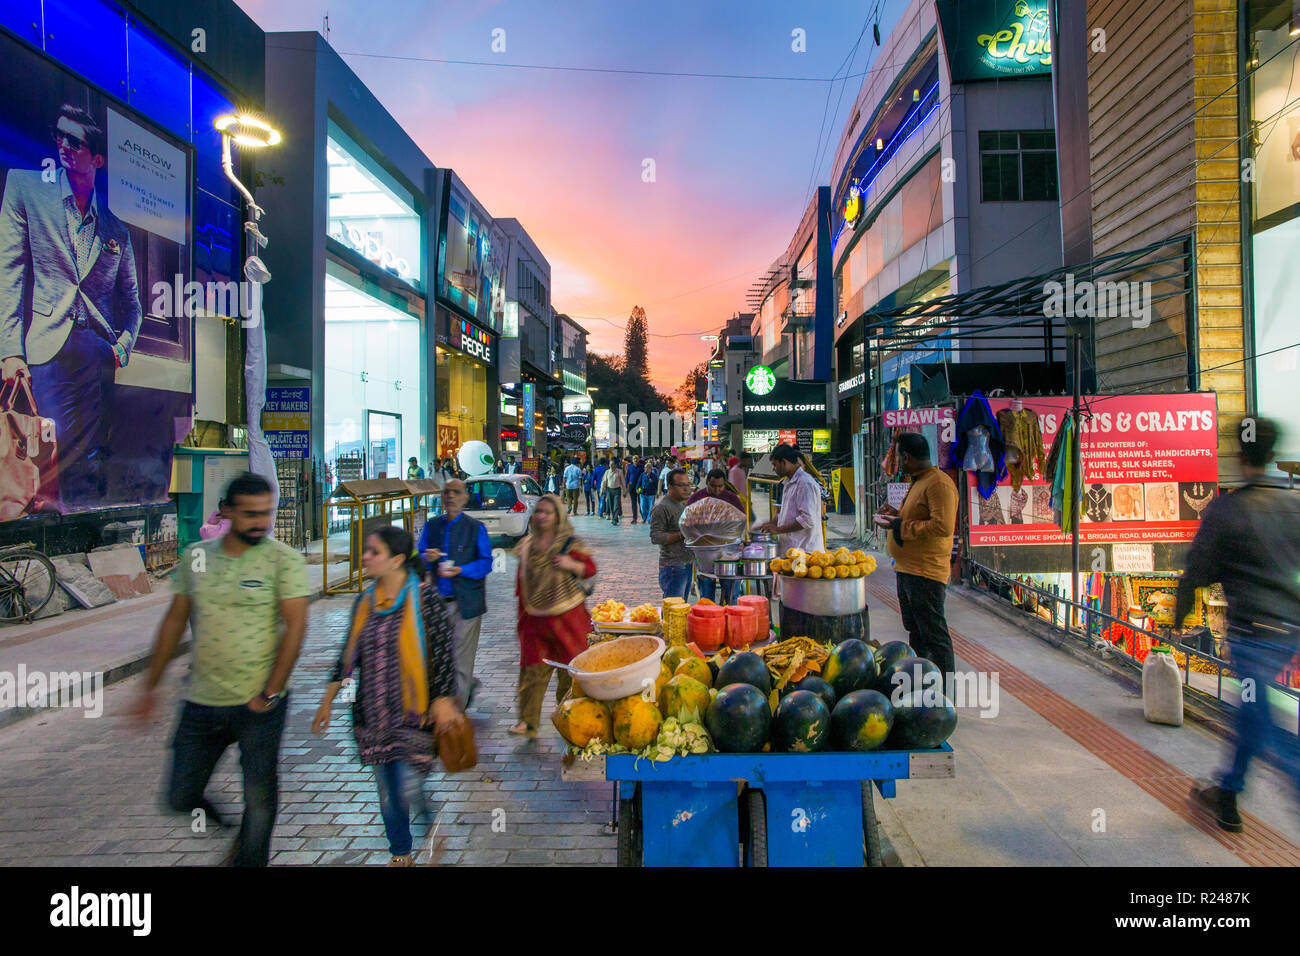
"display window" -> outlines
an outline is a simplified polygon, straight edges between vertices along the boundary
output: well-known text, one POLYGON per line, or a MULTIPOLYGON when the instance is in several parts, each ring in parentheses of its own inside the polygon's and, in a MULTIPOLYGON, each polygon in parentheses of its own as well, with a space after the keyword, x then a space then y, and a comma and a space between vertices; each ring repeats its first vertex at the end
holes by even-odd
POLYGON ((334 474, 369 478, 398 477, 404 474, 406 460, 413 456, 422 461, 420 438, 425 433, 421 349, 424 338, 422 318, 362 290, 353 273, 331 260, 327 262, 325 308, 324 379, 324 454, 334 474))
POLYGON ((494 445, 496 436, 487 435, 488 407, 487 366, 459 353, 439 347, 436 356, 436 370, 437 428, 439 455, 445 457, 453 454, 465 441, 478 440, 494 445))

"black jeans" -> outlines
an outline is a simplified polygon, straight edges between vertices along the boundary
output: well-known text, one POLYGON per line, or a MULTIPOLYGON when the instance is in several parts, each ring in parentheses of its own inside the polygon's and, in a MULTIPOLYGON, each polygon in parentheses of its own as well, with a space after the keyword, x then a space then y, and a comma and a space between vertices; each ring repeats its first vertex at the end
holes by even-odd
POLYGON ((217 763, 231 744, 239 745, 245 807, 232 863, 236 866, 267 866, 278 803, 278 757, 287 708, 287 695, 265 713, 255 713, 246 706, 211 706, 185 701, 173 742, 173 761, 168 802, 173 811, 188 812, 200 807, 209 814, 214 810, 203 794, 217 763))
POLYGON ((955 671, 955 661, 952 643, 945 617, 946 585, 930 578, 899 572, 895 574, 902 622, 909 635, 909 643, 917 655, 933 662, 946 676, 955 671))

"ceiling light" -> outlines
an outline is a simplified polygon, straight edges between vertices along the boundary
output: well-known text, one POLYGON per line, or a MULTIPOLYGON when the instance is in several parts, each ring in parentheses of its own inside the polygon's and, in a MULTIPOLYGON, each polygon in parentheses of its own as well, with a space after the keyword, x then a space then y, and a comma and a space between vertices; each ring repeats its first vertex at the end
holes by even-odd
POLYGON ((876 149, 883 152, 884 146, 883 138, 878 137, 876 140, 876 149))

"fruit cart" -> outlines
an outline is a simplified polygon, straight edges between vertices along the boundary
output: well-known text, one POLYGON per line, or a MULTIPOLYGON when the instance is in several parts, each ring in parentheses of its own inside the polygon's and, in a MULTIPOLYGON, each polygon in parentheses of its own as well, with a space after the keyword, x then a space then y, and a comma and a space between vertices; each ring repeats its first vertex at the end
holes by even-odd
POLYGON ((566 758, 562 776, 572 780, 606 780, 617 783, 618 864, 622 866, 881 866, 881 851, 872 787, 886 798, 894 797, 898 779, 949 778, 955 776, 954 753, 948 742, 933 749, 860 752, 776 753, 715 753, 677 757, 661 763, 625 754, 595 758, 588 762, 566 758))

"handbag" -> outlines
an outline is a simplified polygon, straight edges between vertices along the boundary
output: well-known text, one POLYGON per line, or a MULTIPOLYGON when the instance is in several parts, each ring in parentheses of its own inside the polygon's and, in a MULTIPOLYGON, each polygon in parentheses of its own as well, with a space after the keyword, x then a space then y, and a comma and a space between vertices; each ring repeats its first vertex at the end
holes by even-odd
POLYGON ((472 724, 462 713, 451 728, 436 732, 435 736, 437 753, 447 773, 455 773, 471 769, 477 764, 477 749, 472 724))
POLYGON ((9 520, 46 509, 58 501, 57 449, 54 420, 39 416, 28 377, 22 374, 13 381, 0 386, 0 521, 9 520), (25 398, 28 412, 19 411, 15 406, 18 397, 25 398))
MULTIPOLYGON (((595 589, 595 576, 587 578, 577 577, 577 583, 579 587, 583 592, 585 596, 591 596, 595 589)), ((572 536, 565 544, 561 550, 560 554, 566 554, 573 540, 572 536)))

